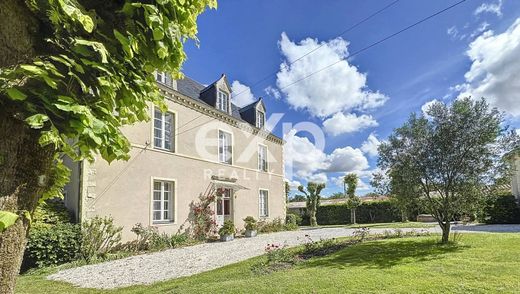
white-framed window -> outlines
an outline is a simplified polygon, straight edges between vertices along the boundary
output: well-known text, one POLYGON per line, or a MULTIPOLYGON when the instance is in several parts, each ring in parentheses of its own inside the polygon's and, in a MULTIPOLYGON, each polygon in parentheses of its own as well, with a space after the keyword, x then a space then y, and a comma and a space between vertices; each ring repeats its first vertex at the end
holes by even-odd
POLYGON ((263 128, 265 124, 265 114, 263 112, 259 111, 257 111, 256 116, 256 127, 261 128, 263 128))
POLYGON ((154 147, 160 149, 171 151, 175 151, 174 148, 174 114, 170 112, 162 113, 160 109, 156 107, 154 111, 154 147))
POLYGON ((157 71, 155 73, 156 81, 160 83, 165 84, 166 82, 166 73, 157 71))
POLYGON ((217 95, 216 108, 220 110, 226 112, 230 112, 228 111, 229 99, 229 95, 225 92, 221 90, 217 90, 217 95))
POLYGON ((219 130, 218 139, 218 152, 219 162, 221 163, 232 164, 232 134, 221 130, 219 130))
POLYGON ((154 180, 153 185, 152 213, 153 223, 172 222, 174 219, 173 211, 174 211, 173 205, 174 203, 174 182, 170 181, 154 180))
POLYGON ((231 189, 227 188, 225 188, 223 192, 222 197, 218 198, 216 206, 217 206, 217 212, 216 210, 217 215, 219 215, 230 216, 231 214, 231 189))
POLYGON ((269 215, 268 204, 268 190, 261 190, 263 189, 259 190, 259 216, 262 217, 266 217, 269 215))
POLYGON ((268 171, 267 152, 267 146, 259 144, 258 147, 258 170, 266 172, 268 171))

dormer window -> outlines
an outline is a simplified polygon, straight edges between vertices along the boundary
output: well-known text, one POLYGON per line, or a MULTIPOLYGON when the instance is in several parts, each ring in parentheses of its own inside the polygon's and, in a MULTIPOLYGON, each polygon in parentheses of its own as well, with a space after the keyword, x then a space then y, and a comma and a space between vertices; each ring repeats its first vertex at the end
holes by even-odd
POLYGON ((158 82, 164 84, 166 83, 166 74, 163 72, 156 71, 155 75, 157 83, 158 82))
POLYGON ((217 93, 216 108, 227 113, 230 111, 228 109, 229 105, 229 95, 225 92, 221 90, 218 90, 217 93))
POLYGON ((257 111, 256 114, 256 127, 261 128, 263 128, 265 124, 265 114, 263 112, 259 111, 257 111))

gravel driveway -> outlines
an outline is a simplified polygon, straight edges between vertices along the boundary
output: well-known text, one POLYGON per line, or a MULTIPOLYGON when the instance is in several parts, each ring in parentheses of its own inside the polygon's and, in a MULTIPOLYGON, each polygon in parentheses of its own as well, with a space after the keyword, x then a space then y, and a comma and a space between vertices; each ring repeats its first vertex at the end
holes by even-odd
MULTIPOLYGON (((292 246, 302 244, 307 240, 306 235, 315 240, 350 236, 355 229, 343 228, 318 228, 268 234, 263 234, 253 238, 242 238, 229 242, 206 243, 193 246, 140 255, 103 263, 63 270, 48 277, 48 279, 67 282, 80 287, 89 288, 107 289, 142 284, 148 284, 180 277, 188 276, 218 268, 264 254, 264 249, 267 243, 285 244, 292 246)), ((465 232, 520 232, 520 225, 512 226, 454 226, 454 230, 465 232)), ((387 229, 374 229, 369 230, 374 233, 380 233, 387 229)), ((429 232, 440 232, 440 228, 428 228, 429 232)), ((404 231, 417 230, 421 229, 401 229, 404 231)))

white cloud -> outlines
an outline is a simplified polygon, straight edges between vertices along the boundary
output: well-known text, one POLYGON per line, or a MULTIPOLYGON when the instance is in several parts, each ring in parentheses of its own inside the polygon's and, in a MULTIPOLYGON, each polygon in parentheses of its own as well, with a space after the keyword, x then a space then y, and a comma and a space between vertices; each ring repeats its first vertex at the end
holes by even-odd
POLYGON ((330 118, 326 119, 323 123, 326 132, 334 136, 346 133, 352 133, 360 131, 370 127, 374 127, 378 126, 377 121, 370 115, 363 114, 359 116, 355 114, 351 113, 343 114, 342 112, 338 112, 330 118))
POLYGON ((292 168, 296 176, 301 177, 307 177, 318 170, 326 169, 328 165, 327 162, 327 156, 323 151, 319 149, 306 137, 301 137, 296 135, 296 130, 291 130, 284 138, 286 142, 284 145, 284 154, 286 163, 292 164, 292 168))
POLYGON ((281 94, 278 89, 274 88, 276 87, 269 86, 265 88, 264 91, 266 94, 273 97, 277 100, 281 99, 281 94))
POLYGON ((296 180, 290 180, 286 179, 286 180, 289 184, 290 189, 293 190, 297 190, 298 188, 301 184, 302 183, 296 180))
POLYGON ((324 173, 316 173, 318 174, 313 174, 311 175, 307 178, 308 182, 323 183, 325 183, 326 184, 328 180, 327 175, 324 173))
POLYGON ((332 172, 352 172, 358 170, 363 170, 369 167, 368 161, 361 150, 357 148, 353 148, 349 146, 344 147, 335 149, 327 158, 329 164, 327 170, 327 171, 332 172))
POLYGON ((334 172, 356 172, 366 170, 369 166, 367 159, 359 148, 354 148, 350 146, 335 149, 331 154, 327 154, 315 146, 308 138, 297 136, 295 130, 291 130, 284 138, 286 142, 284 145, 284 150, 286 166, 288 168, 292 167, 292 171, 286 171, 287 176, 294 175, 297 177, 309 180, 309 179, 324 179, 322 174, 334 172))
POLYGON ((427 112, 431 106, 435 103, 440 102, 436 99, 434 99, 425 103, 421 106, 421 110, 424 116, 428 117, 427 112))
POLYGON ((469 96, 476 98, 484 97, 494 106, 516 117, 520 116, 520 77, 520 18, 518 18, 506 31, 500 34, 496 34, 492 31, 487 31, 480 36, 471 43, 466 53, 472 62, 470 70, 465 73, 466 83, 457 86, 456 89, 460 90, 459 98, 469 96))
POLYGON ((452 39, 456 39, 458 37, 458 33, 459 33, 457 28, 455 27, 457 26, 453 26, 447 29, 447 33, 452 39))
POLYGON ((492 13, 500 17, 502 16, 502 10, 501 12, 502 6, 502 0, 499 0, 495 3, 484 3, 477 7, 475 11, 474 12, 475 15, 478 15, 482 13, 492 13))
POLYGON ((486 22, 482 22, 470 35, 470 38, 473 38, 479 35, 487 29, 490 25, 490 24, 486 22))
POLYGON ((239 81, 235 80, 234 82, 233 80, 231 87, 232 93, 232 97, 231 99, 233 103, 240 107, 243 107, 256 101, 255 97, 254 96, 249 87, 240 83, 239 81))
POLYGON ((366 141, 362 143, 361 149, 364 153, 370 156, 377 156, 378 154, 378 148, 381 142, 379 140, 376 136, 375 133, 371 133, 368 137, 366 141))
POLYGON ((367 110, 382 106, 388 99, 386 95, 369 90, 366 85, 367 79, 366 74, 359 72, 357 67, 348 62, 348 42, 342 38, 338 38, 325 42, 319 42, 315 39, 308 38, 296 43, 290 40, 286 34, 282 33, 279 43, 281 52, 285 58, 285 62, 281 64, 277 77, 277 85, 286 97, 288 104, 297 109, 307 110, 312 115, 324 118, 339 112, 350 112, 354 110, 367 110), (292 64, 289 64, 319 46, 323 46, 311 54, 292 64), (335 62, 339 62, 325 70, 318 71, 335 62))

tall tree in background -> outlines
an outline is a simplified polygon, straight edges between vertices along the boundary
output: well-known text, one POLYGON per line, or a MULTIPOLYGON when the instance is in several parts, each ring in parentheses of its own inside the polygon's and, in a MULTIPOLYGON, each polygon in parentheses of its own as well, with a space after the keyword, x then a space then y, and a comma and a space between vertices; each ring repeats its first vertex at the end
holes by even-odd
POLYGON ((378 166, 391 178, 390 185, 397 185, 399 190, 406 185, 411 189, 417 187, 417 193, 405 193, 410 197, 423 198, 427 209, 437 221, 442 230, 442 243, 449 242, 450 223, 456 215, 471 212, 484 196, 485 186, 493 185, 497 179, 503 179, 510 169, 510 162, 504 159, 504 155, 518 148, 518 135, 514 132, 507 132, 507 128, 502 128, 503 116, 498 110, 490 108, 484 99, 476 101, 469 98, 456 100, 450 105, 439 102, 433 104, 424 115, 412 114, 406 123, 391 134, 388 140, 380 145, 378 166))
POLYGON ((302 185, 298 186, 298 190, 306 196, 307 202, 307 210, 309 214, 310 218, 310 226, 318 226, 316 216, 317 208, 319 207, 321 195, 320 196, 321 191, 325 188, 325 184, 321 183, 320 184, 312 182, 308 182, 306 191, 302 185))
POLYGON ((347 206, 350 210, 351 214, 351 222, 356 225, 356 210, 361 204, 361 199, 355 195, 355 194, 357 187, 358 177, 355 173, 351 173, 344 176, 344 190, 347 197, 347 206))
POLYGON ((148 120, 148 107, 153 104, 166 109, 153 77, 154 70, 169 72, 178 78, 181 65, 186 58, 182 44, 188 39, 196 39, 197 28, 196 19, 208 6, 217 7, 214 0, 189 1, 183 0, 138 1, 126 0, 117 1, 95 0, 1 0, 0 5, 0 241, 0 293, 12 293, 22 257, 31 215, 38 201, 46 197, 60 195, 62 186, 68 181, 68 173, 60 159, 64 154, 75 160, 91 159, 98 153, 106 160, 127 159, 131 145, 119 129, 123 125, 148 120))
POLYGON ((289 201, 290 187, 290 185, 288 181, 284 181, 285 194, 286 198, 286 203, 290 202, 289 201))

